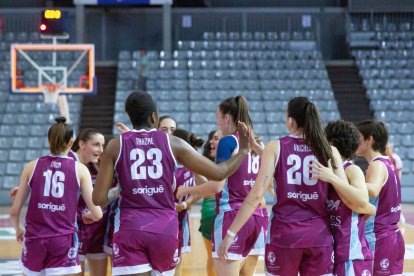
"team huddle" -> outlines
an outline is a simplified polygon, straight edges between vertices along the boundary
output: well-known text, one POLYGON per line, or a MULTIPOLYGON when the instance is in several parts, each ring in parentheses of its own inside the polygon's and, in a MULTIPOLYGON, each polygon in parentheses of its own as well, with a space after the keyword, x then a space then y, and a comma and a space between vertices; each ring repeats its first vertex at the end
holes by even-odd
POLYGON ((156 104, 147 92, 132 92, 125 101, 125 110, 133 127, 132 131, 122 124, 118 126, 123 133, 109 142, 104 149, 105 137, 93 129, 81 130, 75 141, 72 128, 63 117, 57 119, 48 132, 50 154, 29 162, 24 168, 11 211, 11 216, 17 239, 23 246, 20 262, 24 275, 83 275, 87 260, 90 276, 107 275, 108 255, 112 263, 112 275, 181 275, 181 254, 191 251, 188 208, 203 197, 200 228, 209 257, 207 270, 209 275, 253 275, 260 255, 264 255, 266 275, 398 275, 402 275, 405 249, 403 238, 398 226, 401 210, 401 192, 399 174, 385 153, 388 137, 387 128, 383 122, 368 120, 354 124, 342 120, 331 122, 324 128, 317 106, 306 97, 296 97, 290 100, 286 112, 286 126, 290 135, 273 140, 264 145, 254 133, 254 125, 250 118, 247 100, 242 96, 228 98, 219 104, 216 112, 218 129, 211 132, 202 155, 196 150, 205 143, 193 133, 175 127, 175 122, 169 117, 159 118, 156 104), (351 161, 356 155, 366 159, 370 165, 365 173, 351 161), (275 196, 275 202, 268 217, 264 195, 266 191, 275 196), (24 226, 20 220, 20 213, 30 194, 24 226), (174 122, 174 126, 162 125, 161 121, 174 122))

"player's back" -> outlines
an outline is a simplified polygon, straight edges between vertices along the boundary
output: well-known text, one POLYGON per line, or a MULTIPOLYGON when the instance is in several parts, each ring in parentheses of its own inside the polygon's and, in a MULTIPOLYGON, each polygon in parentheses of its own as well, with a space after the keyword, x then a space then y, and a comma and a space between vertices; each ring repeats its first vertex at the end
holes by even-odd
MULTIPOLYGON (((260 166, 261 159, 259 155, 258 155, 251 152, 246 155, 242 163, 234 173, 228 177, 222 191, 216 195, 217 213, 235 210, 239 210, 243 202, 254 185, 260 166)), ((234 139, 236 147, 232 154, 237 153, 239 146, 239 137, 237 132, 234 135, 226 136, 225 139, 234 139)), ((258 207, 253 214, 261 216, 261 211, 258 207)))
POLYGON ((309 166, 316 158, 311 148, 305 144, 301 137, 289 136, 279 138, 279 153, 276 161, 274 178, 276 183, 275 186, 276 202, 272 209, 272 219, 270 231, 271 240, 281 247, 298 248, 314 247, 332 245, 332 240, 329 229, 327 215, 326 201, 328 193, 328 184, 322 181, 312 178, 309 170, 309 166))
MULTIPOLYGON (((335 249, 335 261, 340 262, 351 260, 371 260, 373 257, 364 235, 365 227, 365 215, 356 213, 345 205, 342 201, 339 195, 331 185, 329 188, 329 193, 327 202, 330 219, 331 231, 334 239, 335 249)), ((345 161, 343 165, 345 172, 353 165, 350 161, 345 161)))
POLYGON ((115 164, 116 174, 121 188, 120 211, 117 215, 115 229, 116 232, 120 225, 125 229, 132 229, 158 233, 176 235, 176 229, 170 227, 171 222, 177 219, 173 194, 175 188, 174 173, 176 166, 176 162, 171 150, 168 136, 165 132, 153 130, 134 130, 124 133, 120 137, 120 149, 118 158, 115 164))
POLYGON ((380 156, 373 159, 371 163, 377 160, 383 163, 387 171, 387 178, 383 185, 379 194, 376 198, 370 199, 370 203, 377 207, 376 213, 367 221, 366 230, 366 236, 375 232, 376 240, 384 238, 398 230, 398 223, 400 218, 401 208, 401 192, 400 181, 395 168, 387 156, 380 156))
POLYGON ((75 224, 76 218, 77 201, 79 189, 79 182, 77 176, 76 165, 76 161, 66 156, 55 156, 50 155, 39 158, 36 162, 32 175, 28 183, 31 192, 26 219, 26 229, 25 238, 43 238, 52 237, 74 233, 77 229, 75 224))
MULTIPOLYGON (((181 200, 177 200, 176 195, 178 187, 183 186, 187 187, 194 186, 195 181, 194 178, 194 173, 189 170, 183 166, 182 165, 178 165, 178 167, 175 172, 176 186, 176 188, 174 192, 174 196, 175 202, 180 203, 178 202, 183 202, 188 199, 189 195, 184 196, 181 200)), ((179 221, 182 221, 186 215, 187 214, 187 210, 182 210, 178 215, 179 221)))

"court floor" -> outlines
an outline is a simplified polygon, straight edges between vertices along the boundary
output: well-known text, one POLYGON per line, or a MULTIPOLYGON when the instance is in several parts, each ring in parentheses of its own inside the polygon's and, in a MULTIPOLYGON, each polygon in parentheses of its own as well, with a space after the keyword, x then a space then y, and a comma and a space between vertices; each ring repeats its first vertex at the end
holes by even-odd
MULTIPOLYGON (((15 241, 14 230, 11 226, 7 213, 9 208, 0 208, 0 275, 3 276, 21 275, 21 270, 19 269, 18 260, 20 254, 21 246, 15 241)), ((191 211, 191 234, 192 252, 182 256, 183 260, 183 276, 190 276, 195 275, 200 276, 207 276, 205 269, 207 255, 201 235, 198 231, 200 216, 200 206, 194 206, 191 211)), ((405 228, 404 238, 406 243, 406 250, 404 266, 404 275, 409 276, 414 276, 414 205, 403 204, 403 212, 407 221, 405 228)), ((256 276, 260 276, 264 275, 264 262, 262 257, 256 269, 256 276)), ((90 274, 86 273, 87 276, 90 274)))

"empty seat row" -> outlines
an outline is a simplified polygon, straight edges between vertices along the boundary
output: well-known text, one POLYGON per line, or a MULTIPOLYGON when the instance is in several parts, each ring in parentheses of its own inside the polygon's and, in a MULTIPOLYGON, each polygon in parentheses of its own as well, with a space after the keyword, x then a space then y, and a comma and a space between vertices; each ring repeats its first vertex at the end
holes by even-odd
POLYGON ((243 40, 247 41, 254 40, 263 41, 267 40, 269 41, 281 39, 279 40, 291 40, 289 39, 298 40, 314 40, 315 36, 313 32, 309 31, 303 32, 305 33, 295 31, 291 33, 283 31, 281 32, 266 32, 268 33, 260 32, 253 32, 255 33, 247 32, 240 32, 242 33, 236 32, 215 32, 217 33, 209 32, 203 32, 203 40, 210 40, 227 41, 225 40, 236 41, 243 40))

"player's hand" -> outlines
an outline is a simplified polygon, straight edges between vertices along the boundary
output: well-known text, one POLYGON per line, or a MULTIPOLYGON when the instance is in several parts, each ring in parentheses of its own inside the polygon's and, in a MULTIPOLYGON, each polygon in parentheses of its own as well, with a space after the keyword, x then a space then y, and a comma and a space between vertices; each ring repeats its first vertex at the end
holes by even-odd
POLYGON ((186 209, 186 206, 182 203, 175 203, 176 211, 178 213, 186 209))
POLYGON ((332 177, 334 174, 334 172, 331 164, 331 160, 328 160, 328 167, 323 166, 323 165, 316 160, 312 160, 312 164, 311 164, 308 166, 312 169, 311 170, 310 172, 312 176, 311 179, 318 179, 328 183, 331 182, 332 177))
POLYGON ((121 122, 117 122, 115 125, 117 129, 123 133, 130 131, 130 130, 125 124, 121 122))
POLYGON ((91 224, 97 221, 98 221, 92 214, 89 210, 88 212, 87 212, 83 214, 82 215, 82 219, 84 224, 91 224))
POLYGON ((19 187, 14 187, 16 188, 12 188, 9 193, 9 196, 12 201, 14 201, 16 197, 17 193, 19 189, 19 187))
POLYGON ((219 247, 218 251, 218 255, 221 261, 225 261, 227 259, 228 255, 228 250, 233 242, 234 238, 228 235, 226 235, 219 247))
POLYGON ((179 186, 177 189, 177 191, 176 196, 177 200, 181 200, 182 198, 188 194, 186 190, 186 187, 184 186, 179 186))
POLYGON ((239 135, 239 142, 240 148, 239 146, 239 151, 245 151, 246 155, 250 150, 251 145, 250 142, 250 135, 251 129, 248 127, 242 122, 238 121, 237 124, 237 128, 239 135))
POLYGON ((16 240, 21 244, 22 244, 24 237, 25 230, 21 225, 17 228, 16 233, 16 240))

